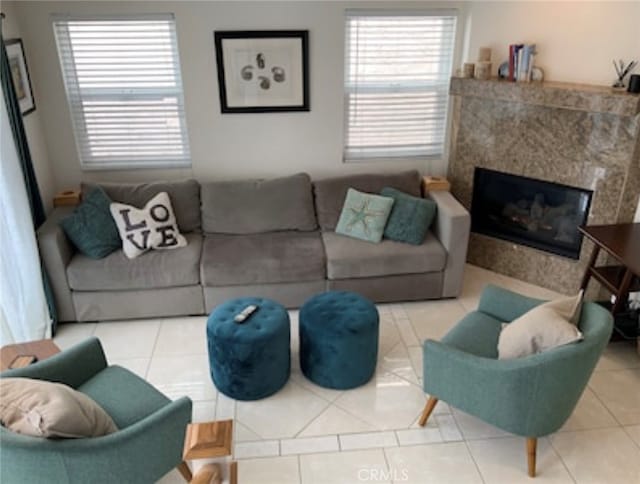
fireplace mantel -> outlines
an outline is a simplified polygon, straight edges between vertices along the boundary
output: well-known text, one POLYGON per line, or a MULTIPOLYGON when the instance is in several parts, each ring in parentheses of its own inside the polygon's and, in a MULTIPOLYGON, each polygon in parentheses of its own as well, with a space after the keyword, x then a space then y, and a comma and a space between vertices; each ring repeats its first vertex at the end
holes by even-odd
POLYGON ((453 77, 450 84, 450 95, 467 96, 559 108, 590 112, 615 114, 621 116, 634 116, 640 113, 640 94, 631 94, 624 91, 616 91, 609 87, 557 82, 537 82, 521 83, 495 79, 482 80, 453 77))
MULTIPOLYGON (((472 201, 474 171, 476 167, 562 184, 594 192, 587 225, 632 222, 640 192, 640 96, 603 87, 550 82, 538 83, 517 83, 495 79, 487 80, 452 78, 450 86, 452 105, 452 127, 450 141, 448 172, 452 193, 470 210, 472 201)), ((469 262, 568 294, 576 292, 591 249, 591 242, 585 242, 577 261, 477 233, 472 233, 468 253, 469 262)))

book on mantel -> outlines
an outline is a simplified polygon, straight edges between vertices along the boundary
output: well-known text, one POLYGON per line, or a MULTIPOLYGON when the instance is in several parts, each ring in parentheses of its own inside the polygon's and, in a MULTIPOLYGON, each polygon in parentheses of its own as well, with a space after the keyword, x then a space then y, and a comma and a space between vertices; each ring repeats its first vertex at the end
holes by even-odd
POLYGON ((536 53, 536 44, 511 44, 509 47, 509 65, 508 80, 513 81, 527 82, 531 80, 531 73, 533 66, 533 58, 536 53))

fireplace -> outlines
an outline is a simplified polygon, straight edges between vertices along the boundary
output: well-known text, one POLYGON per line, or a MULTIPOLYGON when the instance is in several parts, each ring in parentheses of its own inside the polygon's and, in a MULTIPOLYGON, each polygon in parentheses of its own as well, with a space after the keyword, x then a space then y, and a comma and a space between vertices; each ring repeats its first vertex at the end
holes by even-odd
POLYGON ((473 194, 471 207, 472 223, 472 231, 482 234, 510 241, 573 259, 579 259, 582 240, 582 236, 577 227, 586 223, 593 191, 476 167, 474 174, 473 194))

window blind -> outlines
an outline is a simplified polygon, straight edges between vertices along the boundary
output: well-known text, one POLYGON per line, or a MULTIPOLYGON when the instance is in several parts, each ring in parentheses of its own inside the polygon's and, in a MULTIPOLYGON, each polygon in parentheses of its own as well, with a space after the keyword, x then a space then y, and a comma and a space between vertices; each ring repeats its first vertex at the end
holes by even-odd
POLYGON ((345 160, 383 158, 434 157, 443 155, 448 104, 448 88, 452 67, 456 30, 456 16, 454 12, 406 14, 382 14, 348 11, 346 18, 346 48, 345 89, 346 123, 345 160))
POLYGON ((190 166, 190 155, 186 128, 183 95, 174 19, 172 14, 142 17, 77 19, 54 18, 54 30, 80 159, 84 169, 183 166, 190 166))

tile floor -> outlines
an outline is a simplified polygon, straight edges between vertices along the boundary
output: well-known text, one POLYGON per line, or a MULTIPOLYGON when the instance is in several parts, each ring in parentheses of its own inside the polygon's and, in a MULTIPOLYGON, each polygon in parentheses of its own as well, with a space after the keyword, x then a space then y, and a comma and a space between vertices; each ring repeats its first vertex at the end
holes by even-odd
MULTIPOLYGON (((440 402, 425 429, 416 424, 426 398, 421 389, 421 341, 427 338, 438 339, 468 311, 476 307, 482 287, 488 282, 544 299, 558 296, 550 291, 470 265, 466 269, 463 294, 455 300, 379 305, 381 320, 379 363, 375 377, 368 384, 350 391, 335 391, 316 386, 302 376, 297 359, 297 311, 290 311, 292 326, 292 375, 286 386, 272 397, 255 402, 237 402, 217 392, 210 380, 204 329, 206 318, 199 317, 62 325, 55 340, 63 349, 93 334, 101 339, 110 363, 122 365, 139 374, 172 398, 188 394, 194 401, 193 421, 233 418, 235 425, 235 456, 239 461, 240 484, 336 483, 503 483, 532 482, 527 478, 524 440, 503 432, 440 402)), ((640 360, 633 344, 610 343, 572 416, 558 433, 539 440, 537 482, 572 483, 640 484, 640 360)), ((165 484, 184 482, 175 470, 160 481, 165 484)))

